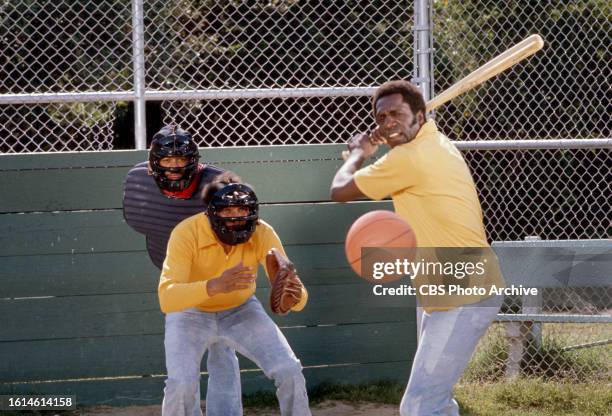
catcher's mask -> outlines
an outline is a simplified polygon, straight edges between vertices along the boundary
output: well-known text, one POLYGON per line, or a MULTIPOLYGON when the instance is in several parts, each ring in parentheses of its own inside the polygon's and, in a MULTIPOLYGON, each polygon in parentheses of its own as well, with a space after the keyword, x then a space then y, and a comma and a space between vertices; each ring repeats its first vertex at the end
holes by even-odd
POLYGON ((168 126, 163 128, 153 136, 149 153, 149 160, 150 170, 159 188, 171 192, 178 192, 187 188, 195 177, 197 173, 199 154, 197 146, 192 139, 191 135, 187 132, 174 126, 168 126), (187 166, 182 167, 161 167, 160 160, 167 157, 184 157, 188 158, 187 166), (166 176, 166 172, 183 174, 179 179, 171 179, 166 176))
POLYGON ((231 183, 222 188, 213 195, 207 207, 207 214, 213 230, 220 241, 226 244, 233 245, 244 243, 250 238, 255 231, 258 220, 258 201, 253 189, 248 186, 243 184, 231 183), (219 212, 223 209, 228 207, 243 207, 248 208, 249 213, 245 216, 235 217, 225 217, 219 216, 219 212), (227 222, 240 222, 240 224, 234 224, 230 226, 227 222))

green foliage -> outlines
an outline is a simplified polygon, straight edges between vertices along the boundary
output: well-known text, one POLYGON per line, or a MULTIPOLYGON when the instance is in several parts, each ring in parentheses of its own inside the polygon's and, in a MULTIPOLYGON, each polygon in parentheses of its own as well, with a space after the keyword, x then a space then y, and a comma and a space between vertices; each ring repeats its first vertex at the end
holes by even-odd
POLYGON ((609 36, 611 26, 609 2, 590 0, 571 2, 556 0, 535 2, 475 0, 459 1, 434 1, 434 31, 436 91, 440 92, 499 53, 533 33, 539 33, 545 41, 545 49, 513 70, 486 83, 439 111, 439 118, 452 128, 453 137, 472 140, 489 138, 508 139, 610 137, 610 126, 607 119, 609 101, 605 97, 610 88, 610 79, 604 68, 608 68, 610 59, 609 36))
POLYGON ((48 112, 54 121, 61 125, 69 126, 74 125, 92 128, 99 124, 108 123, 112 118, 115 105, 112 103, 101 103, 91 102, 83 103, 79 102, 77 103, 60 103, 50 105, 48 112))
POLYGON ((67 2, 14 1, 3 8, 3 28, 7 29, 1 41, 0 57, 4 63, 0 68, 0 72, 6 92, 110 91, 131 88, 131 9, 128 2, 121 0, 105 0, 99 3, 82 0, 67 2))
MULTIPOLYGON (((375 86, 391 78, 411 79, 413 70, 412 1, 320 0, 158 0, 145 3, 145 41, 147 88, 157 89, 306 87, 315 86, 375 86)), ((612 12, 609 1, 601 0, 527 2, 483 0, 433 0, 436 89, 438 93, 504 49, 533 33, 540 33, 547 43, 544 52, 441 109, 438 114, 452 136, 463 139, 587 138, 611 136, 608 116, 610 81, 608 71, 610 59, 609 38, 612 12)), ((0 38, 0 76, 3 92, 111 91, 132 89, 131 6, 127 0, 41 2, 22 0, 2 3, 1 16, 6 33, 0 38)), ((111 117, 112 106, 99 106, 94 110, 71 104, 50 115, 51 119, 82 120, 83 113, 93 115, 83 126, 111 117)), ((262 104, 262 114, 273 114, 277 103, 262 104)), ((284 132, 277 129, 267 136, 275 137, 284 132)))
POLYGON ((311 0, 301 1, 182 1, 155 2, 147 11, 149 39, 149 74, 153 88, 224 88, 251 87, 258 88, 284 86, 375 85, 399 73, 402 77, 411 78, 411 62, 412 34, 407 23, 412 19, 409 2, 359 1, 341 1, 323 2, 311 0))
MULTIPOLYGON (((604 348, 612 351, 612 347, 605 346, 575 350, 564 350, 565 345, 558 337, 548 336, 543 339, 540 349, 527 345, 521 365, 521 375, 543 381, 588 382, 600 382, 605 383, 610 381, 610 364, 606 359, 611 355, 601 352, 604 348)), ((485 340, 484 347, 475 352, 462 378, 467 382, 498 382, 504 379, 508 354, 508 344, 503 336, 498 335, 485 340)))
POLYGON ((537 416, 596 416, 608 414, 612 404, 612 397, 609 393, 609 386, 604 383, 599 384, 591 383, 584 384, 549 382, 537 379, 519 379, 508 382, 489 384, 472 383, 456 386, 455 395, 460 405, 462 415, 469 416, 520 416, 524 415, 537 416))
POLYGON ((537 150, 475 151, 464 152, 464 156, 476 181, 486 221, 487 231, 495 240, 520 240, 526 236, 537 235, 544 239, 573 238, 609 238, 610 231, 605 222, 592 220, 607 217, 610 207, 605 197, 606 175, 608 171, 604 167, 610 158, 610 152, 604 149, 568 149, 564 150, 537 150))
POLYGON ((484 347, 475 352, 463 375, 463 381, 468 382, 495 381, 502 380, 505 372, 505 364, 507 357, 507 342, 502 336, 496 336, 488 339, 483 339, 484 343, 484 347))
MULTIPOLYGON (((5 2, 0 9, 0 17, 2 33, 0 37, 0 93, 40 93, 132 90, 132 54, 131 11, 130 2, 125 0, 77 1, 20 1, 5 2)), ((74 103, 33 106, 7 106, 0 114, 0 134, 7 138, 0 147, 0 152, 7 151, 8 145, 15 151, 30 150, 46 151, 79 149, 95 142, 100 148, 108 147, 112 139, 107 137, 114 115, 114 103, 96 103, 74 103), (104 140, 92 140, 92 136, 102 137, 104 140)))

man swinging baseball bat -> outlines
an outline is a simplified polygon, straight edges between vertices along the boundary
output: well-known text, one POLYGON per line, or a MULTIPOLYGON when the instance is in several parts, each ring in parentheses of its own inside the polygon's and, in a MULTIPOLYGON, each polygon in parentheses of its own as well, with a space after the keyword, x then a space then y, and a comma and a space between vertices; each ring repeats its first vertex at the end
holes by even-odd
MULTIPOLYGON (((337 202, 345 202, 364 197, 377 200, 390 196, 397 214, 412 226, 419 247, 464 247, 488 249, 481 208, 476 189, 468 167, 461 154, 450 140, 439 131, 434 121, 425 119, 427 111, 471 88, 512 65, 527 54, 531 54, 542 47, 541 37, 535 35, 481 67, 435 99, 427 106, 419 89, 408 81, 390 81, 379 87, 372 100, 373 112, 377 126, 371 134, 360 133, 351 138, 343 155, 345 162, 337 172, 331 184, 331 199, 337 202), (392 149, 388 153, 369 166, 362 168, 363 163, 376 152, 379 145, 385 143, 392 149)), ((459 415, 459 408, 451 390, 462 374, 479 340, 484 334, 498 312, 502 299, 486 291, 486 295, 445 295, 436 299, 436 305, 423 305, 425 309, 419 331, 420 337, 409 380, 400 407, 400 414, 404 416, 459 415)), ((480 283, 481 288, 503 287, 504 283, 496 261, 492 261, 493 265, 480 283)))

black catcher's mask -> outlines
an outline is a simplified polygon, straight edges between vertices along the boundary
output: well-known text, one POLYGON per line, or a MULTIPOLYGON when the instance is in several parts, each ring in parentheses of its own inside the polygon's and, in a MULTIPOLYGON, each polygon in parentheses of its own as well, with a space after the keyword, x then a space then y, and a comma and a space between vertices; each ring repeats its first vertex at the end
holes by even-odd
POLYGON ((168 126, 163 128, 153 136, 149 153, 149 161, 151 172, 159 188, 171 192, 178 192, 187 188, 195 177, 197 173, 199 154, 197 146, 192 139, 191 135, 187 132, 174 126, 168 126), (181 168, 160 167, 160 159, 167 157, 175 157, 188 157, 188 162, 186 166, 181 168), (166 172, 173 173, 180 173, 183 175, 178 179, 172 180, 166 176, 166 172))
POLYGON ((233 183, 227 185, 215 193, 212 197, 207 208, 207 214, 213 230, 220 241, 226 244, 235 245, 247 242, 255 231, 258 220, 258 201, 253 189, 246 185, 242 184, 233 183), (249 212, 247 216, 235 217, 222 217, 218 215, 221 210, 227 207, 244 207, 248 208, 249 212), (234 224, 228 227, 227 221, 244 221, 244 225, 238 225, 234 224))

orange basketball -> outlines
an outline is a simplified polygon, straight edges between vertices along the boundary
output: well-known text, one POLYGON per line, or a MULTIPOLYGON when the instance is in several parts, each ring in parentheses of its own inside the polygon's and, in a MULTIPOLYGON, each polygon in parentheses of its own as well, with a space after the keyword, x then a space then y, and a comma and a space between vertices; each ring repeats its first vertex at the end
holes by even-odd
POLYGON ((393 248, 408 247, 416 247, 416 237, 414 232, 410 225, 395 213, 390 211, 381 210, 377 210, 365 214, 360 217, 353 223, 348 232, 345 243, 345 251, 348 262, 354 271, 359 275, 366 278, 361 272, 362 253, 361 249, 365 247, 393 248))

